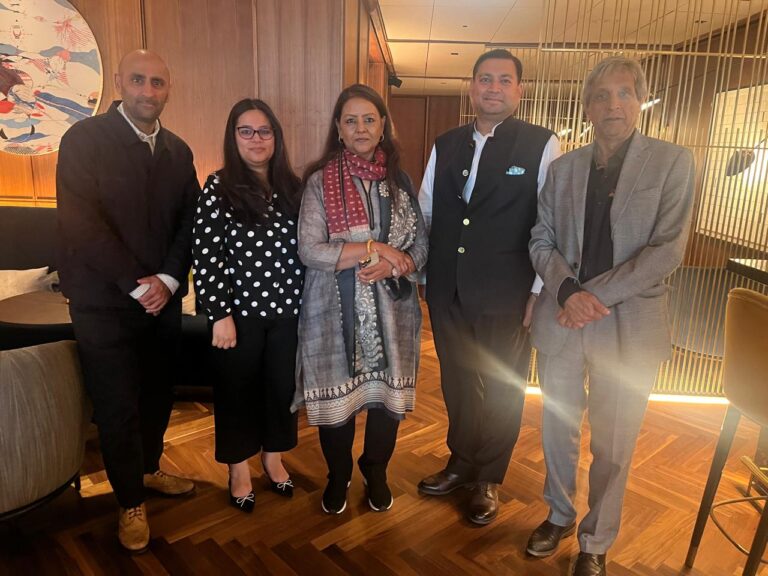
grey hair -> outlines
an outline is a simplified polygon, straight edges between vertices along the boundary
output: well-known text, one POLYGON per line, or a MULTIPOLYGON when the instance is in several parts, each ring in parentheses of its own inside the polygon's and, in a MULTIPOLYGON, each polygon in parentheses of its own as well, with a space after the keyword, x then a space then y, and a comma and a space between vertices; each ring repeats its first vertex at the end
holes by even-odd
POLYGON ((582 97, 582 103, 584 107, 588 106, 595 86, 599 80, 606 75, 614 72, 623 70, 628 72, 634 77, 635 93, 639 102, 642 103, 646 100, 648 93, 647 84, 643 70, 640 64, 637 60, 620 56, 613 56, 601 60, 590 72, 587 77, 583 88, 582 97))

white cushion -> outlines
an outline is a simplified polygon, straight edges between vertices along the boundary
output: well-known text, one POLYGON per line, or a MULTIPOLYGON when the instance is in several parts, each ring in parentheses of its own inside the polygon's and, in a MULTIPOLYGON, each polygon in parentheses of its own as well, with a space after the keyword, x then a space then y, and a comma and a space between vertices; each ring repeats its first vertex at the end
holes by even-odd
POLYGON ((20 270, 0 270, 0 300, 26 293, 40 291, 52 291, 53 285, 57 280, 56 273, 48 274, 48 266, 36 269, 20 270))

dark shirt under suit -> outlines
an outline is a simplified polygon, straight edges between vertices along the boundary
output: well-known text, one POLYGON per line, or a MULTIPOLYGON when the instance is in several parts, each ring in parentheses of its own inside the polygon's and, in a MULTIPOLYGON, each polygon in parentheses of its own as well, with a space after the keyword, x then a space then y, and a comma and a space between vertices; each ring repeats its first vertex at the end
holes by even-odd
POLYGON ((605 166, 598 166, 596 156, 592 159, 587 187, 582 256, 578 281, 574 278, 570 278, 563 282, 558 292, 558 302, 562 308, 570 296, 582 290, 580 285, 613 268, 614 264, 610 216, 613 198, 627 151, 632 140, 631 135, 610 158, 605 166))

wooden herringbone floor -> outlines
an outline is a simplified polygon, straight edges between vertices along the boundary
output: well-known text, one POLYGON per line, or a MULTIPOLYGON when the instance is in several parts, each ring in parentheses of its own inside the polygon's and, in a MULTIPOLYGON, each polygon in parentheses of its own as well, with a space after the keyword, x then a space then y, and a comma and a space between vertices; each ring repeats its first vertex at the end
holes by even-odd
MULTIPOLYGON (((541 496, 545 468, 540 446, 540 397, 528 396, 521 435, 501 493, 502 507, 498 520, 484 529, 464 521, 460 508, 469 493, 462 491, 443 498, 420 498, 415 487, 420 478, 442 467, 448 458, 444 440, 447 423, 439 387, 439 372, 429 328, 425 328, 417 410, 401 425, 398 446, 388 474, 396 502, 388 513, 373 513, 368 509, 359 472, 355 471, 346 513, 330 518, 319 510, 325 472, 316 431, 301 423, 299 447, 285 457, 298 490, 290 501, 266 491, 258 459, 252 463, 257 495, 255 513, 246 516, 227 505, 227 469, 213 460, 213 419, 209 403, 178 402, 166 438, 164 469, 196 479, 196 495, 180 499, 153 498, 147 502, 153 537, 149 552, 135 557, 122 553, 116 541, 116 507, 95 446, 88 445, 81 494, 71 490, 13 525, 0 526, 0 573, 29 576, 41 574, 275 574, 324 575, 361 574, 432 575, 477 574, 542 576, 567 574, 570 558, 578 551, 574 538, 567 540, 554 556, 544 560, 527 559, 523 551, 529 532, 547 515, 541 496)), ((682 568, 690 533, 725 407, 652 403, 640 438, 627 493, 622 530, 609 556, 609 575, 669 576, 687 573, 682 568)), ((692 576, 740 575, 743 559, 710 524, 692 576)), ((739 454, 755 452, 756 428, 742 425, 718 497, 735 497, 746 476, 736 460, 739 454)), ((756 513, 746 504, 723 511, 725 522, 747 543, 756 525, 756 513)), ((583 437, 580 510, 586 507, 588 436, 583 437)), ((355 453, 361 449, 359 433, 355 453)))

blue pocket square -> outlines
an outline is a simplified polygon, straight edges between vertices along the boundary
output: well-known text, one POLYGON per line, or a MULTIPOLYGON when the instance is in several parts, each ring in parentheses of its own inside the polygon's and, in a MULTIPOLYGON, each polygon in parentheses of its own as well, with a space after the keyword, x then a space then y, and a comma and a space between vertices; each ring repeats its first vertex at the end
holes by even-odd
POLYGON ((521 175, 525 173, 525 169, 521 167, 517 166, 512 166, 507 169, 506 174, 507 175, 521 175))

